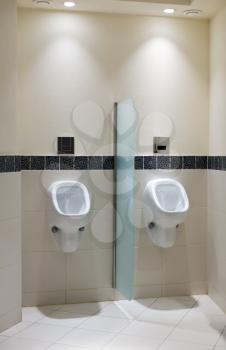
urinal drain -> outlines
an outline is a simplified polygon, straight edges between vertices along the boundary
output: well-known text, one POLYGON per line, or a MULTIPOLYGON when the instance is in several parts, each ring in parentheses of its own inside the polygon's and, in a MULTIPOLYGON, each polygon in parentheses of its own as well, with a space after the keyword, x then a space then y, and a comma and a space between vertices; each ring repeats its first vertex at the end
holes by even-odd
POLYGON ((59 228, 55 226, 54 225, 51 229, 52 233, 57 233, 59 230, 59 228))
POLYGON ((148 228, 149 226, 150 231, 151 230, 155 227, 155 223, 154 222, 150 222, 152 223, 149 223, 148 228))

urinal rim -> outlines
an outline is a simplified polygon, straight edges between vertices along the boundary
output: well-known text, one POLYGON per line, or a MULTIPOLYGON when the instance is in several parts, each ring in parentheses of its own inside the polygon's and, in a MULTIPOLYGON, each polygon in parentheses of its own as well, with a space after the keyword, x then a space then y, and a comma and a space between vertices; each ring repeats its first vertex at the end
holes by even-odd
POLYGON ((167 178, 163 178, 161 179, 157 179, 149 181, 149 184, 148 182, 147 187, 151 194, 153 198, 154 202, 159 210, 163 213, 171 215, 184 214, 188 212, 189 208, 189 200, 185 189, 183 185, 178 181, 174 179, 167 178), (160 184, 172 184, 178 187, 182 193, 183 196, 185 200, 185 204, 184 209, 175 211, 176 210, 173 211, 164 209, 159 202, 156 192, 156 187, 160 184))
POLYGON ((63 181, 58 181, 51 184, 48 190, 49 194, 50 193, 53 204, 56 211, 61 215, 65 217, 78 218, 86 216, 88 214, 89 214, 91 207, 91 201, 88 189, 87 188, 83 183, 76 181, 69 180, 65 181, 61 180, 63 181), (57 191, 62 185, 66 185, 73 186, 75 185, 81 188, 84 192, 85 196, 85 200, 87 204, 86 206, 86 210, 79 214, 67 214, 61 211, 61 209, 59 207, 58 202, 56 197, 57 193, 57 191))

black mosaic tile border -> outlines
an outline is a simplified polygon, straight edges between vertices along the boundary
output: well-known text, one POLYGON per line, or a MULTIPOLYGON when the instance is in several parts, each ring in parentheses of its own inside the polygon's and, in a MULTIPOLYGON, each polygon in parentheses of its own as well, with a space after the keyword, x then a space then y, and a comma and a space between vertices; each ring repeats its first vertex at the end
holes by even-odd
POLYGON ((17 172, 27 170, 114 170, 114 156, 63 156, 0 156, 0 173, 11 172, 17 172))
MULTIPOLYGON (((207 169, 208 157, 206 156, 136 156, 135 159, 135 169, 138 170, 154 170, 156 169, 161 170, 184 169, 207 169)), ((225 168, 226 166, 226 156, 225 158, 225 168)))
MULTIPOLYGON (((18 172, 26 170, 113 170, 115 166, 115 156, 44 156, 21 156, 7 155, 9 156, 0 155, 0 173, 13 172, 18 172)), ((204 169, 226 171, 226 156, 146 156, 136 156, 134 159, 134 168, 137 170, 154 170, 156 169, 161 170, 184 169, 204 169)))

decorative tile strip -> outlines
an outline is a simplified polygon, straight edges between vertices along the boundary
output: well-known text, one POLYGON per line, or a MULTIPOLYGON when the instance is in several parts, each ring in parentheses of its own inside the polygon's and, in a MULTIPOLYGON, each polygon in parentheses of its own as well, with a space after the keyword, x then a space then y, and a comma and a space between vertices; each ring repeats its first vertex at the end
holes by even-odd
MULTIPOLYGON (((6 155, 8 156, 0 155, 0 173, 17 172, 29 170, 113 170, 115 166, 116 161, 114 156, 73 156, 69 155, 57 156, 22 156, 6 155)), ((193 169, 204 169, 226 171, 226 156, 161 156, 163 155, 157 156, 138 156, 134 157, 134 168, 137 170, 154 170, 193 169)))

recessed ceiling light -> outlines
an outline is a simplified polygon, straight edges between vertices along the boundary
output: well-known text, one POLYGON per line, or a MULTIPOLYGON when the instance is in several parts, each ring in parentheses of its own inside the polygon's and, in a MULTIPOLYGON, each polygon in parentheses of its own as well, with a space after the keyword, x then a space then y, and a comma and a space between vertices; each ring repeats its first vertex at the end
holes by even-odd
POLYGON ((33 0, 33 3, 37 6, 47 6, 52 5, 52 1, 50 0, 33 0))
POLYGON ((164 9, 163 12, 166 14, 174 14, 176 10, 172 8, 166 8, 168 9, 164 9))
POLYGON ((196 16, 202 13, 202 10, 196 9, 191 9, 184 11, 184 15, 189 16, 196 16))
POLYGON ((73 1, 65 1, 64 4, 64 6, 68 8, 72 8, 75 7, 76 3, 73 1))

